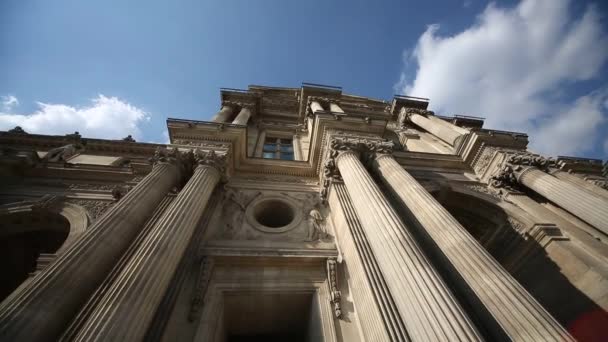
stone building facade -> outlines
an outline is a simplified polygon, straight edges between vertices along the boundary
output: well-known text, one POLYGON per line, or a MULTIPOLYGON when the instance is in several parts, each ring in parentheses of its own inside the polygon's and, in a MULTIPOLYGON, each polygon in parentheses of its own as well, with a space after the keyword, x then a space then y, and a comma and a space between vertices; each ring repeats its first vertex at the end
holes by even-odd
POLYGON ((211 121, 167 119, 170 145, 140 143, 129 137, 122 140, 89 139, 76 133, 59 136, 30 134, 19 127, 0 134, 0 248, 3 276, 0 311, 0 341, 94 340, 231 341, 323 341, 588 340, 608 338, 608 189, 603 161, 563 157, 552 159, 527 151, 528 135, 483 128, 483 119, 468 116, 440 117, 427 109, 428 99, 396 96, 390 102, 346 94, 339 88, 304 83, 300 88, 250 86, 248 90, 221 89, 221 107, 211 121))

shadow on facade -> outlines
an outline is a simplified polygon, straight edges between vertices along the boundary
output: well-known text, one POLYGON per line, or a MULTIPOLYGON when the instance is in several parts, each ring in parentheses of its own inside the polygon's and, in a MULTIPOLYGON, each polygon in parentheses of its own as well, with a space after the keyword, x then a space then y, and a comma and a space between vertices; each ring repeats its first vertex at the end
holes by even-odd
MULTIPOLYGON (((599 341, 608 339, 608 317, 605 311, 586 295, 573 285, 569 279, 563 274, 561 268, 533 238, 526 238, 518 232, 517 221, 509 217, 503 209, 491 202, 443 188, 439 191, 432 194, 502 266, 561 324, 579 341, 599 341)), ((413 228, 413 233, 438 269, 442 276, 454 291, 460 302, 474 320, 484 335, 491 341, 502 337, 508 339, 500 327, 432 239, 403 203, 395 196, 388 196, 408 226, 413 228)), ((391 193, 385 188, 387 194, 391 193)))

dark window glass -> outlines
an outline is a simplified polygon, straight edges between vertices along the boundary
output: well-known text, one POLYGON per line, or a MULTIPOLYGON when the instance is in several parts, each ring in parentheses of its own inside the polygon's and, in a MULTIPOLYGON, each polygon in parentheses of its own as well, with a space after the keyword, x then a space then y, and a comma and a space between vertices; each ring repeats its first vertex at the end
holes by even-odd
POLYGON ((293 151, 292 139, 287 139, 271 137, 266 137, 265 142, 263 146, 263 153, 262 157, 268 159, 294 160, 293 151))

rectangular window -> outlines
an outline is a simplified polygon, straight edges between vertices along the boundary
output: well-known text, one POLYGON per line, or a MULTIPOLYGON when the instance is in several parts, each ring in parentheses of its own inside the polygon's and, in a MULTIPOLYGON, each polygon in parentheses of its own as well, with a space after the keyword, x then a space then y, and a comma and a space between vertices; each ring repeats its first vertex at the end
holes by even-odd
POLYGON ((266 137, 265 142, 263 146, 263 158, 268 159, 294 160, 293 151, 292 139, 279 138, 273 137, 266 137))

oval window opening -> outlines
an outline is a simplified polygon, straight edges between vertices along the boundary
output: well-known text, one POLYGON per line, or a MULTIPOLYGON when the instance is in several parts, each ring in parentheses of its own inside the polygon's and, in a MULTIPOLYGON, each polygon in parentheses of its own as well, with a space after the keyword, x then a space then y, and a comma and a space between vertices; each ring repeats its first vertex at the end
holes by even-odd
POLYGON ((287 203, 277 200, 268 200, 259 203, 254 210, 254 217, 261 225, 272 228, 280 228, 289 225, 293 220, 295 216, 295 213, 292 207, 287 203))

